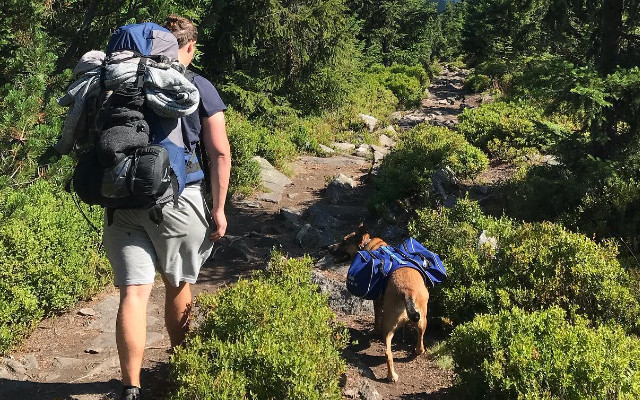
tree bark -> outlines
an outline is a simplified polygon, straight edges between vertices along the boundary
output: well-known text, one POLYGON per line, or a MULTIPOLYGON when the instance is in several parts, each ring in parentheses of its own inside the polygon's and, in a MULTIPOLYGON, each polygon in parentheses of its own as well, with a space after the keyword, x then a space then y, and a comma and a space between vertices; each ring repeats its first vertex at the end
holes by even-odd
POLYGON ((600 33, 600 50, 598 66, 601 75, 605 76, 613 72, 618 64, 619 60, 621 41, 623 34, 623 20, 624 0, 604 0, 601 10, 600 33))

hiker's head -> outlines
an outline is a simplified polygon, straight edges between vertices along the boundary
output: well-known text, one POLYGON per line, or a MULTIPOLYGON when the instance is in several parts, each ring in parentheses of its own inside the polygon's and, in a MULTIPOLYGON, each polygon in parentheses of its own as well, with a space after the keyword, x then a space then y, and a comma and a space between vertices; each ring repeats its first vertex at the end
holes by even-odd
POLYGON ((171 31, 178 41, 179 49, 178 56, 179 60, 183 65, 188 66, 191 62, 194 56, 196 48, 195 46, 198 34, 197 29, 193 23, 189 19, 172 14, 166 19, 165 27, 170 31, 171 31))

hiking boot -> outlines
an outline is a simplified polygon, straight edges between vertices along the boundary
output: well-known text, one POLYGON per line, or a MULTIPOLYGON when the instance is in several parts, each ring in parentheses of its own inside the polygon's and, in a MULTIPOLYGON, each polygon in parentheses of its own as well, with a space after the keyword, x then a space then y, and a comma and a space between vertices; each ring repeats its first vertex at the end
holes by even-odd
POLYGON ((142 398, 140 392, 140 388, 138 387, 128 387, 130 388, 125 388, 122 395, 121 394, 120 400, 141 400, 142 398))

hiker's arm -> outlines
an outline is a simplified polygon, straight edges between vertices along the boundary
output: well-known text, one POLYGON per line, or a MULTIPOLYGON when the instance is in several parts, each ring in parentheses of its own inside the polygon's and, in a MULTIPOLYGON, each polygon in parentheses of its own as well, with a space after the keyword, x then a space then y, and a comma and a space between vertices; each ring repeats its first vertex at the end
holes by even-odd
POLYGON ((224 207, 229 184, 231 164, 231 158, 230 147, 226 131, 224 113, 220 111, 206 118, 202 118, 202 136, 206 151, 210 161, 210 175, 212 199, 212 215, 213 221, 216 225, 216 229, 211 235, 210 239, 214 241, 224 236, 227 225, 226 217, 224 211, 224 207))

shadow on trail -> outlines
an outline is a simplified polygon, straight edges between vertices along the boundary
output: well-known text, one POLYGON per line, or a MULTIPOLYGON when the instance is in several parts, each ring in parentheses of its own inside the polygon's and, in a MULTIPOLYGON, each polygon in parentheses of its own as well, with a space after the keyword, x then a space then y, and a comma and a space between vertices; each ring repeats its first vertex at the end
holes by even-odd
POLYGON ((117 398, 114 393, 118 393, 121 389, 121 385, 119 381, 114 379, 104 382, 70 383, 61 383, 57 382, 49 383, 45 383, 29 381, 20 381, 8 379, 0 379, 0 391, 3 395, 2 398, 9 400, 29 399, 48 400, 71 400, 80 395, 104 395, 104 393, 112 393, 106 399, 117 398))

